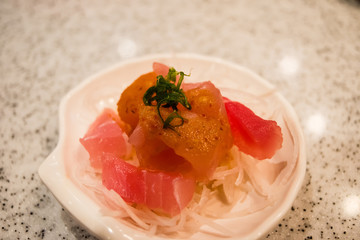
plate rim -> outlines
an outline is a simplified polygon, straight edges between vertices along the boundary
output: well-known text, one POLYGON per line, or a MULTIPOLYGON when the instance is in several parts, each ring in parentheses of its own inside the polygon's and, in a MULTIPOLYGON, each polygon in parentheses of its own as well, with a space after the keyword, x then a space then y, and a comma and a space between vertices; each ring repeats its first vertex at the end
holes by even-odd
MULTIPOLYGON (((49 164, 52 164, 52 158, 57 158, 61 158, 60 148, 65 139, 64 132, 65 119, 64 115, 66 108, 66 104, 70 97, 74 95, 93 81, 107 73, 128 65, 161 58, 172 59, 181 59, 188 58, 198 60, 218 63, 225 66, 239 70, 256 79, 262 84, 271 89, 275 89, 274 85, 262 77, 251 70, 243 66, 227 60, 216 57, 190 53, 164 53, 160 54, 151 54, 119 62, 108 67, 88 77, 73 88, 61 99, 58 115, 59 121, 59 135, 58 142, 55 148, 40 166, 38 172, 41 179, 55 197, 74 218, 90 232, 96 236, 110 239, 109 228, 103 223, 97 221, 106 231, 97 227, 93 229, 88 226, 93 224, 85 223, 71 211, 72 207, 61 197, 59 191, 55 191, 56 183, 50 179, 46 172, 49 168, 49 164)), ((291 189, 291 193, 286 195, 278 209, 274 213, 268 216, 273 216, 273 220, 269 223, 264 223, 255 229, 259 231, 247 235, 245 239, 252 238, 258 238, 269 232, 281 219, 289 210, 296 198, 301 188, 304 181, 306 170, 306 156, 305 141, 302 129, 300 125, 298 116, 290 103, 277 90, 275 93, 281 102, 286 108, 291 117, 294 121, 295 129, 296 127, 299 140, 299 159, 295 170, 298 175, 297 180, 291 189)), ((161 237, 152 237, 152 239, 166 239, 161 237)), ((228 239, 240 239, 237 237, 227 238, 228 239)), ((63 164, 63 160, 59 159, 60 164, 63 164)), ((123 226, 133 231, 137 231, 125 226, 123 226)), ((68 178, 69 183, 75 186, 68 178)), ((130 239, 123 236, 121 239, 130 239)), ((62 177, 66 178, 66 173, 62 177)))

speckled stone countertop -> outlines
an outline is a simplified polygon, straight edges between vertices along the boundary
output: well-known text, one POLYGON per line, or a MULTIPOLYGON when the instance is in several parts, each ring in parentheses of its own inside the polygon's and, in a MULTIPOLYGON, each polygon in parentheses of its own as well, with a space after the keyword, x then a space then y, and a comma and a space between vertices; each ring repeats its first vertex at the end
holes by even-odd
POLYGON ((14 1, 6 0, 0 2, 0 203, 0 239, 96 239, 74 221, 60 205, 41 181, 37 173, 38 167, 54 148, 58 139, 58 111, 60 98, 87 77, 102 69, 125 59, 154 53, 175 52, 190 52, 219 57, 250 68, 275 85, 294 107, 298 114, 307 142, 307 172, 303 186, 291 209, 277 226, 263 238, 268 239, 359 239, 360 233, 360 59, 360 4, 356 1, 230 1, 123 1, 14 1))

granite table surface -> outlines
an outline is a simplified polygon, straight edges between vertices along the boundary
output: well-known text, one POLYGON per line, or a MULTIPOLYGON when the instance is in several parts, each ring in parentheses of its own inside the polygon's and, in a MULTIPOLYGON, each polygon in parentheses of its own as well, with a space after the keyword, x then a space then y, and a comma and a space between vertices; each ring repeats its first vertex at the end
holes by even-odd
POLYGON ((184 1, 96 1, 38 1, 32 0, 24 1, 1 0, 0 5, 0 219, 0 239, 95 239, 64 210, 40 179, 37 172, 40 165, 56 146, 58 139, 58 112, 60 99, 71 89, 89 76, 111 65, 129 59, 150 54, 186 52, 218 57, 247 67, 271 82, 292 105, 297 113, 306 138, 307 156, 307 170, 303 185, 292 207, 274 229, 265 234, 261 239, 360 239, 360 233, 360 47, 360 3, 356 1, 335 0, 303 1, 204 0, 184 1))

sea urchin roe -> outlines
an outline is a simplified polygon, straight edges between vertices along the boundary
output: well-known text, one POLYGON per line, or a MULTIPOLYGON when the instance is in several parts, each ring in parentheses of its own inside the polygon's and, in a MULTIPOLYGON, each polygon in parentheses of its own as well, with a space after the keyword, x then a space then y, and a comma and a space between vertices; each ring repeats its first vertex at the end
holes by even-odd
POLYGON ((216 118, 226 118, 226 111, 224 105, 222 96, 219 90, 209 81, 205 82, 183 84, 183 88, 186 93, 188 100, 192 107, 192 111, 207 117, 216 118))
POLYGON ((144 130, 139 124, 135 129, 129 138, 129 142, 132 144, 136 151, 137 159, 139 160, 139 164, 144 168, 153 170, 157 170, 171 172, 177 172, 186 175, 190 173, 192 169, 191 164, 182 157, 176 154, 173 149, 168 146, 159 138, 154 134, 144 130))
POLYGON ((156 81, 156 74, 153 72, 152 72, 142 75, 137 79, 127 88, 123 92, 117 104, 118 109, 118 113, 120 117, 125 123, 129 124, 131 128, 127 132, 128 134, 131 133, 138 123, 138 116, 139 107, 144 104, 142 98, 145 93, 147 89, 154 85, 156 81))
MULTIPOLYGON (((146 135, 150 138, 155 139, 159 139, 168 146, 178 155, 190 162, 195 172, 197 178, 203 180, 210 178, 214 170, 218 164, 226 155, 232 145, 232 138, 226 114, 224 108, 220 92, 211 84, 205 84, 205 86, 201 85, 193 85, 192 87, 201 89, 202 91, 192 90, 195 94, 191 94, 189 100, 193 101, 194 107, 191 111, 183 108, 180 113, 186 120, 183 125, 176 127, 176 132, 163 128, 162 123, 157 114, 156 108, 148 106, 142 107, 139 112, 139 123, 146 135), (209 99, 214 103, 211 105, 201 103, 197 105, 197 101, 204 96, 209 99), (216 91, 219 94, 215 95, 216 91)), ((161 114, 166 117, 172 112, 168 109, 160 108, 161 114)))
MULTIPOLYGON (((151 169, 170 171, 179 171, 188 173, 191 166, 198 179, 204 180, 210 178, 217 165, 226 155, 232 145, 232 137, 221 93, 211 82, 205 82, 193 84, 182 84, 183 90, 179 87, 184 76, 182 72, 178 73, 174 68, 168 68, 168 76, 159 75, 156 79, 155 73, 144 74, 124 91, 118 103, 118 111, 122 120, 131 126, 130 143, 134 145, 141 166, 151 169), (183 97, 172 99, 172 94, 179 94, 183 97), (161 97, 166 98, 163 103, 161 97), (179 104, 175 101, 180 99, 179 104), (175 78, 180 74, 179 79, 175 78), (157 105, 153 106, 156 100, 157 105)), ((165 69, 167 65, 160 65, 165 69)))

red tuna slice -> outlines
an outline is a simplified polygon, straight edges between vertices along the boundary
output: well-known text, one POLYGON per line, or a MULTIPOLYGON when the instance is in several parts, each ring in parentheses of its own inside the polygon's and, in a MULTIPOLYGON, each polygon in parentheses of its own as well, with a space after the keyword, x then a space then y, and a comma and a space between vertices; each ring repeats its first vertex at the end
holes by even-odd
POLYGON ((185 178, 180 174, 176 174, 164 172, 147 170, 136 167, 128 163, 116 156, 111 154, 103 154, 103 163, 102 182, 105 187, 110 190, 112 189, 120 195, 126 202, 131 203, 143 204, 151 209, 159 211, 172 216, 179 214, 188 204, 192 199, 195 189, 195 180, 191 178, 185 178))
POLYGON ((258 116, 251 110, 239 102, 235 102, 225 99, 225 105, 235 145, 243 152, 250 155, 259 160, 270 158, 275 154, 276 150, 281 148, 283 139, 282 136, 281 129, 274 120, 265 120, 258 116))
POLYGON ((166 65, 158 62, 154 62, 153 65, 153 70, 156 74, 157 75, 163 75, 161 76, 166 77, 168 73, 169 69, 170 68, 166 65))
MULTIPOLYGON (((153 73, 154 71, 156 75, 161 75, 165 78, 168 74, 170 67, 164 64, 158 62, 154 62, 153 65, 153 73)), ((176 84, 180 77, 178 74, 176 77, 176 84)))
POLYGON ((125 155, 127 151, 126 141, 123 136, 123 132, 121 127, 122 123, 119 117, 113 110, 109 109, 104 109, 103 111, 96 119, 92 124, 83 138, 80 139, 80 142, 85 148, 88 152, 90 156, 90 160, 91 166, 98 169, 102 167, 101 157, 103 153, 111 153, 117 156, 121 157, 125 155))

